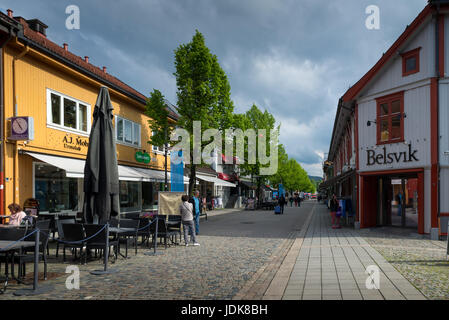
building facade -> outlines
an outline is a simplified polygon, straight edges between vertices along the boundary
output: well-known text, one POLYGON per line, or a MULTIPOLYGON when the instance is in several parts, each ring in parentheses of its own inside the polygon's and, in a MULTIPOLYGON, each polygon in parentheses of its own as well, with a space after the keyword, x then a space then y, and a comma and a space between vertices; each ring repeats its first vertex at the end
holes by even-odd
POLYGON ((449 74, 448 70, 449 44, 449 8, 445 1, 430 1, 427 5, 375 65, 340 98, 326 169, 331 175, 325 183, 328 187, 344 180, 345 168, 353 177, 353 182, 346 187, 342 184, 335 192, 344 195, 351 189, 356 200, 356 226, 363 228, 387 225, 415 228, 419 233, 431 234, 433 239, 438 238, 439 217, 449 215, 449 171, 449 74))
MULTIPOLYGON (((70 52, 67 44, 60 46, 49 40, 45 33, 46 25, 36 19, 30 20, 14 16, 9 9, 7 14, 0 13, 1 60, 2 142, 0 212, 4 213, 9 203, 22 204, 31 197, 40 201, 40 212, 73 212, 82 211, 84 166, 96 99, 101 86, 108 86, 114 115, 113 123, 116 133, 117 155, 119 167, 121 212, 136 212, 152 207, 157 202, 157 192, 163 188, 165 162, 163 153, 153 149, 148 143, 151 134, 148 124, 149 119, 145 114, 146 97, 108 73, 105 67, 101 68, 89 64, 88 57, 82 58, 70 52), (22 130, 24 126, 33 126, 28 130, 35 135, 16 141, 12 134, 22 130)), ((170 112, 170 119, 176 122, 176 114, 170 112)))

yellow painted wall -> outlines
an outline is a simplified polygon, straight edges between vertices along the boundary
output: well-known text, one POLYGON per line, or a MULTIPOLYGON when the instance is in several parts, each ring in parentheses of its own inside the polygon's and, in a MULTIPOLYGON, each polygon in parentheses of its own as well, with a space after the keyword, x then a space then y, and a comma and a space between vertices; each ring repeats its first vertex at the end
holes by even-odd
MULTIPOLYGON (((34 140, 25 145, 22 140, 17 143, 18 150, 31 151, 77 158, 85 158, 87 151, 87 147, 81 147, 81 152, 65 148, 63 141, 64 137, 76 139, 78 137, 88 141, 88 137, 47 127, 47 88, 58 92, 91 105, 91 125, 93 121, 92 115, 97 97, 101 84, 64 66, 57 62, 50 59, 31 49, 26 55, 16 62, 16 93, 18 109, 17 116, 30 116, 34 118, 34 140)), ((164 159, 163 155, 152 153, 151 145, 147 143, 151 134, 148 124, 149 119, 144 113, 145 106, 109 88, 114 114, 141 124, 141 149, 116 144, 119 164, 164 170, 164 159), (149 165, 143 165, 134 159, 137 150, 144 150, 151 155, 152 161, 149 165)), ((18 55, 24 48, 14 44, 8 44, 4 51, 4 87, 5 119, 14 116, 13 89, 13 57, 18 55)), ((25 199, 32 196, 32 159, 27 156, 19 156, 18 182, 16 190, 16 202, 22 204, 25 199)), ((14 200, 14 166, 15 142, 9 140, 5 145, 5 178, 10 181, 5 182, 5 200, 6 206, 14 200)), ((9 132, 4 132, 6 138, 9 132)))

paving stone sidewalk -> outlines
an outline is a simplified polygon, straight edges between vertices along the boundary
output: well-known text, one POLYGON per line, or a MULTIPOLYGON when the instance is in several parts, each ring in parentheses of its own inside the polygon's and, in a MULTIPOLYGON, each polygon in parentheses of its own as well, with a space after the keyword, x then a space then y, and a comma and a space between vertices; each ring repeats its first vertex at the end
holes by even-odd
MULTIPOLYGON (((286 283, 285 276, 274 278, 263 299, 305 300, 423 300, 427 298, 417 289, 359 234, 351 228, 331 229, 328 210, 324 205, 316 204, 308 227, 303 236, 298 238, 282 264, 290 264, 294 261, 290 275, 286 283), (367 289, 366 284, 368 276, 365 269, 373 264, 380 269, 380 289, 367 289)), ((284 268, 280 266, 280 271, 284 268)))

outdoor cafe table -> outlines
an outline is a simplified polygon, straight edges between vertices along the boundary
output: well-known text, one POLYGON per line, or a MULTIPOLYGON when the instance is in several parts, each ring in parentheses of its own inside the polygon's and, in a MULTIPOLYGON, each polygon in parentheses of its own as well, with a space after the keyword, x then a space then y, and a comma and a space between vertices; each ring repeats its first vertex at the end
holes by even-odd
MULTIPOLYGON (((121 235, 126 234, 132 232, 136 232, 136 229, 132 228, 125 228, 113 227, 109 227, 109 233, 115 236, 117 240, 120 236, 121 235)), ((120 253, 120 249, 118 252, 124 259, 125 257, 124 255, 120 253)), ((120 248, 120 242, 119 244, 119 250, 120 248)))
MULTIPOLYGON (((20 241, 18 242, 10 240, 0 240, 0 253, 5 253, 7 259, 9 253, 15 254, 13 252, 22 248, 35 246, 35 241, 20 241)), ((38 268, 39 256, 39 250, 35 250, 34 257, 35 255, 34 274, 34 280, 35 278, 34 288, 35 290, 37 283, 38 268)), ((6 289, 8 283, 9 277, 8 273, 7 262, 6 263, 5 272, 6 278, 3 290, 0 289, 0 294, 3 294, 6 289)))

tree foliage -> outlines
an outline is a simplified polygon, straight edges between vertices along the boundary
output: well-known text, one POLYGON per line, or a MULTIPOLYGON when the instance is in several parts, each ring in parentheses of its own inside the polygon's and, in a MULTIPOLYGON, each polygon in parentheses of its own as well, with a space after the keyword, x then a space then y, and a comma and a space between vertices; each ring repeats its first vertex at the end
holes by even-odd
MULTIPOLYGON (((178 121, 178 125, 188 131, 191 136, 190 140, 193 146, 193 125, 194 121, 201 121, 201 127, 202 131, 212 128, 222 130, 229 128, 232 124, 234 106, 230 96, 230 86, 226 74, 220 66, 216 55, 212 54, 205 44, 205 40, 202 34, 197 30, 191 42, 179 46, 175 51, 175 65, 176 71, 174 74, 176 78, 177 88, 177 106, 180 117, 178 121)), ((196 164, 193 163, 193 156, 191 153, 190 170, 189 195, 192 193, 196 178, 196 164)))
POLYGON ((146 115, 150 117, 149 126, 153 134, 148 142, 152 145, 160 147, 164 146, 169 140, 169 138, 174 128, 173 124, 169 120, 169 114, 164 97, 159 90, 153 89, 148 100, 146 104, 146 115))

